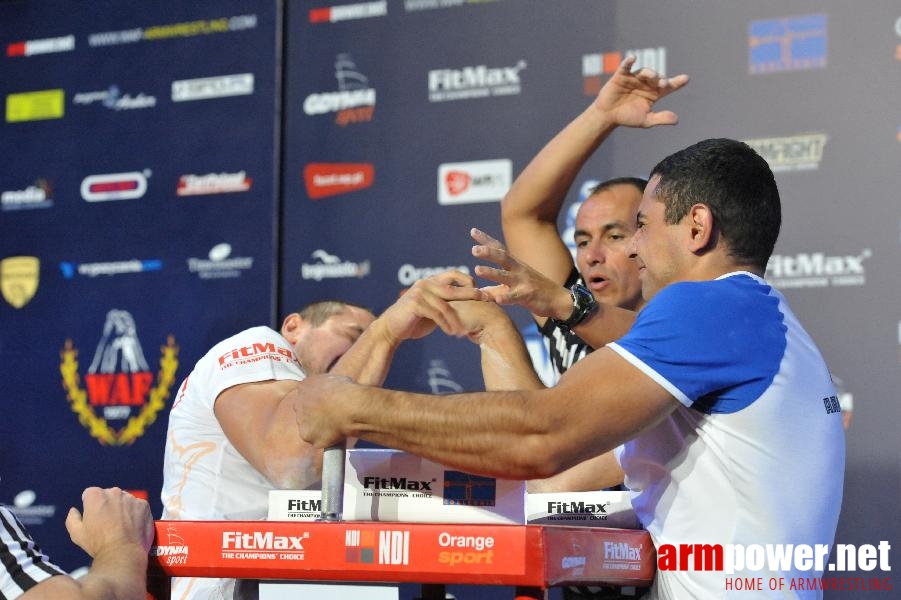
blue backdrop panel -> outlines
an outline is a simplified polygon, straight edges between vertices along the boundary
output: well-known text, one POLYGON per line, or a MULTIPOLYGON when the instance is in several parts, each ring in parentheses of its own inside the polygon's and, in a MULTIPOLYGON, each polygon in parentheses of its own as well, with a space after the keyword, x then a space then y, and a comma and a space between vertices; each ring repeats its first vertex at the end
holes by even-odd
POLYGON ((0 404, 0 501, 14 505, 49 553, 67 569, 84 564, 85 557, 69 542, 62 523, 69 506, 80 504, 80 491, 88 485, 119 486, 147 494, 158 516, 162 458, 168 409, 182 379, 210 345, 239 328, 272 321, 274 298, 275 153, 279 8, 275 2, 224 1, 213 4, 117 2, 69 3, 4 3, 0 8, 0 94, 6 102, 6 118, 0 125, 0 191, 4 192, 0 223, 0 255, 5 302, 0 302, 0 404), (51 99, 20 94, 50 90, 51 99), (32 298, 16 309, 27 291, 36 284, 32 298), (52 94, 63 97, 59 108, 53 105, 52 94))
MULTIPOLYGON (((348 298, 382 310, 417 279, 449 266, 472 271, 470 227, 477 226, 500 237, 499 202, 513 178, 545 141, 581 107, 578 46, 567 48, 554 39, 552 53, 536 34, 536 22, 548 32, 566 30, 581 18, 584 26, 572 34, 589 48, 610 28, 609 16, 583 5, 567 12, 535 2, 525 12, 520 2, 493 2, 429 10, 415 9, 415 3, 389 2, 384 16, 332 22, 311 22, 309 6, 301 2, 287 5, 285 112, 283 306, 318 297, 348 298), (311 166, 328 170, 327 165, 365 165, 372 173, 365 188, 348 185, 327 196, 311 180, 311 166), (566 81, 575 85, 573 93, 559 93, 566 81)), ((481 388, 477 349, 467 342, 438 335, 399 351, 388 384, 430 392, 430 373, 444 372, 448 391, 481 388)), ((525 312, 516 315, 526 325, 525 312)))

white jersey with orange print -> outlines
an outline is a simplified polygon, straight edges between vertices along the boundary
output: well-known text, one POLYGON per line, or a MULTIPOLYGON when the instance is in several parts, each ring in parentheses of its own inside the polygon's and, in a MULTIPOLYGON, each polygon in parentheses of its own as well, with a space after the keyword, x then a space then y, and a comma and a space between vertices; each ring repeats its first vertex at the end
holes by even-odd
MULTIPOLYGON (((214 401, 225 390, 239 384, 272 380, 302 380, 304 375, 290 343, 275 331, 266 327, 255 327, 244 331, 219 343, 200 359, 182 385, 170 412, 164 462, 164 481, 161 495, 164 520, 264 520, 268 510, 268 492, 276 487, 245 460, 226 437, 214 413, 214 401)), ((234 580, 177 578, 172 581, 172 600, 202 599, 231 600, 234 596, 234 580)))

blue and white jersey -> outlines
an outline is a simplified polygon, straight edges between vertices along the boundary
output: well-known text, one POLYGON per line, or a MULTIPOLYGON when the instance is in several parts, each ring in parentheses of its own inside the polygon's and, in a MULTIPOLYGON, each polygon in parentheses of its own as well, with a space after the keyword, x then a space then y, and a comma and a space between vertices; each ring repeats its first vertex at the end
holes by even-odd
MULTIPOLYGON (((830 373, 819 351, 790 310, 783 296, 759 277, 739 271, 708 282, 680 282, 666 287, 641 311, 631 331, 609 347, 666 389, 680 404, 667 419, 616 450, 636 512, 658 548, 663 544, 773 545, 778 544, 833 544, 841 503, 844 466, 844 433, 830 373)), ((659 598, 720 598, 728 596, 723 571, 659 571, 654 590, 659 598)), ((735 574, 762 577, 819 577, 823 572, 761 571, 735 574)), ((821 592, 800 592, 792 596, 782 589, 778 597, 819 597, 821 592)))

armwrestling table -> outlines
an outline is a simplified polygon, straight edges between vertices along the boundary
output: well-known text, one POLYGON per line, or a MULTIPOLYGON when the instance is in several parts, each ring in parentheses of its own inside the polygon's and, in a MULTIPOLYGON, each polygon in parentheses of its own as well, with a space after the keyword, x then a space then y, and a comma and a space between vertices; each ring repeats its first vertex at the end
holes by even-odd
POLYGON ((303 580, 313 582, 423 583, 422 600, 444 599, 444 584, 462 584, 516 586, 516 599, 544 598, 547 588, 560 585, 581 585, 648 586, 654 578, 656 555, 648 532, 639 530, 527 525, 485 525, 385 522, 156 521, 156 544, 152 549, 147 589, 155 600, 169 600, 169 576, 241 578, 267 580, 303 580))
POLYGON ((559 585, 605 585, 641 587, 651 585, 656 569, 656 552, 647 531, 606 528, 499 524, 455 524, 341 520, 344 476, 345 448, 341 445, 326 449, 323 462, 322 513, 320 521, 157 521, 155 545, 151 550, 148 578, 148 594, 156 600, 170 599, 170 576, 204 577, 323 582, 422 583, 422 600, 445 600, 444 584, 463 584, 515 586, 517 599, 544 599, 547 588, 559 585))

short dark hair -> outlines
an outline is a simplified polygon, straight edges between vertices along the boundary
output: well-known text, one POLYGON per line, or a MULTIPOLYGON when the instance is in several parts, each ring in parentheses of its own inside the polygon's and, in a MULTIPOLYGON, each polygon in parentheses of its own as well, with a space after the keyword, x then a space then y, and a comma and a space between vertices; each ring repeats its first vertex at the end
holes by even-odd
POLYGON ((590 189, 590 195, 593 195, 610 188, 619 185, 630 185, 636 188, 642 194, 648 182, 646 179, 635 177, 617 177, 601 182, 590 189))
POLYGON ((331 317, 342 312, 349 307, 353 307, 361 309, 371 313, 372 312, 369 308, 349 302, 334 300, 323 300, 308 304, 297 311, 303 320, 309 323, 314 327, 320 326, 331 317))
POLYGON ((747 144, 732 139, 717 138, 704 140, 668 156, 655 166, 650 177, 660 176, 654 193, 665 205, 665 220, 672 225, 680 221, 694 204, 701 203, 710 208, 720 232, 734 258, 764 269, 776 243, 781 225, 781 207, 778 188, 768 163, 747 144))

